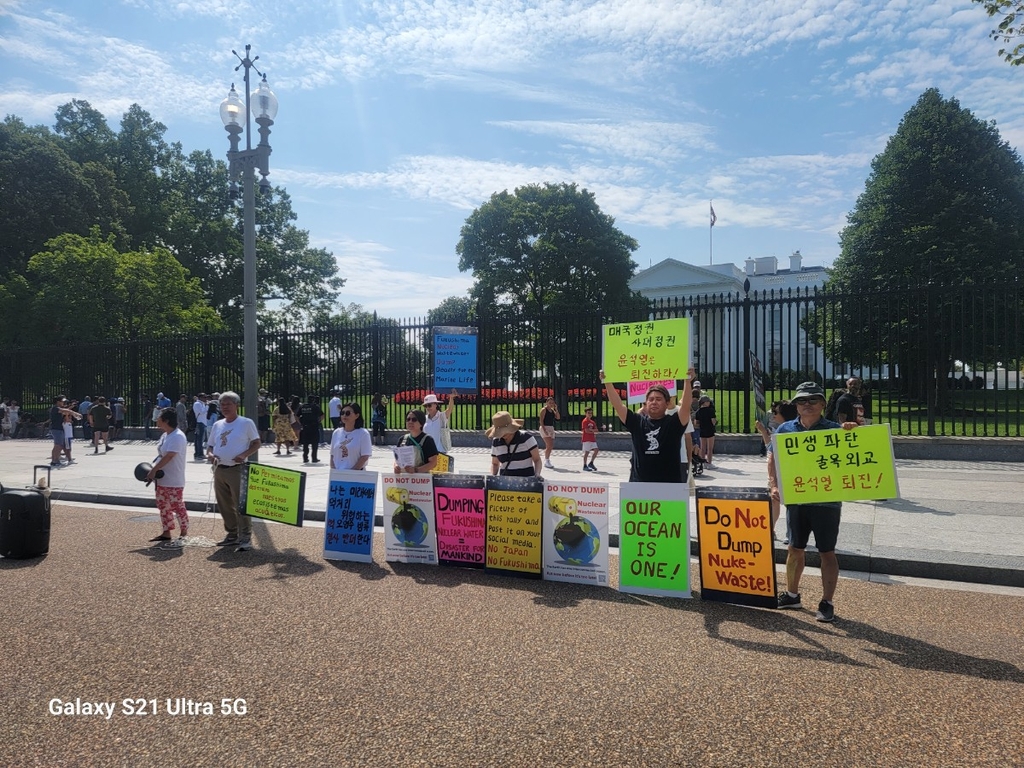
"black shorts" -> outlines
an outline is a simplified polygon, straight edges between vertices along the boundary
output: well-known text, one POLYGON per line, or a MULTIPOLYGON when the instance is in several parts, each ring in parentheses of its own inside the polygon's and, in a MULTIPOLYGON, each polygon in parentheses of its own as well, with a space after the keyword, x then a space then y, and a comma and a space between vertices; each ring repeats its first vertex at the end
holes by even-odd
POLYGON ((265 431, 270 429, 270 415, 262 415, 258 417, 258 431, 265 431))
POLYGON ((813 533, 817 550, 823 553, 834 552, 837 543, 841 514, 841 507, 833 505, 800 504, 787 506, 787 516, 791 548, 802 550, 806 548, 811 533, 813 533))

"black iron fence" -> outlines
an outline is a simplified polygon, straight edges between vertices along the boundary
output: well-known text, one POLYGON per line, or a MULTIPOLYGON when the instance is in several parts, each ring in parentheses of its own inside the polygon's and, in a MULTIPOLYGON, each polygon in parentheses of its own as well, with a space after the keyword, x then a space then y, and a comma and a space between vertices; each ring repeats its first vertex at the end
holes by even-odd
MULTIPOLYGON (((891 285, 864 296, 817 290, 709 295, 651 303, 647 309, 607 310, 599 314, 481 316, 470 324, 478 327, 480 394, 458 399, 454 428, 481 429, 493 411, 504 408, 534 424, 542 400, 551 393, 561 405, 563 429, 578 429, 585 405, 594 405, 604 428, 620 428, 608 410, 598 381, 603 323, 686 316, 691 320, 694 363, 706 393, 715 401, 720 432, 751 432, 755 415, 748 349, 764 369, 767 403, 788 397, 797 383, 814 379, 830 390, 854 374, 865 381, 867 415, 875 422, 889 423, 896 435, 1021 436, 1024 406, 1024 315, 1020 281, 994 286, 891 285)), ((129 424, 142 424, 145 401, 164 391, 173 401, 181 394, 242 389, 242 335, 180 337, 124 343, 93 343, 0 350, 0 397, 20 400, 24 412, 44 412, 55 395, 125 397, 129 424)), ((402 428, 404 412, 432 390, 432 328, 422 320, 374 319, 321 329, 262 332, 259 338, 259 382, 273 394, 328 397, 332 389, 361 404, 368 415, 370 398, 376 391, 390 398, 389 427, 402 428)))

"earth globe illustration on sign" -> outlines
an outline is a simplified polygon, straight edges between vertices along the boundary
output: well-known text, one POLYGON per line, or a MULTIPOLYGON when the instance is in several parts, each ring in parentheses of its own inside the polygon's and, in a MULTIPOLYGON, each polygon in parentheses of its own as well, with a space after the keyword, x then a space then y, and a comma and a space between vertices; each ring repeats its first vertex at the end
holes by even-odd
POLYGON ((425 513, 416 505, 409 503, 405 503, 393 512, 391 523, 391 528, 399 544, 409 547, 421 546, 429 533, 429 525, 425 513))
POLYGON ((600 550, 601 542, 599 531, 587 518, 574 515, 570 515, 556 526, 553 535, 553 541, 557 554, 570 565, 584 565, 590 563, 600 550))

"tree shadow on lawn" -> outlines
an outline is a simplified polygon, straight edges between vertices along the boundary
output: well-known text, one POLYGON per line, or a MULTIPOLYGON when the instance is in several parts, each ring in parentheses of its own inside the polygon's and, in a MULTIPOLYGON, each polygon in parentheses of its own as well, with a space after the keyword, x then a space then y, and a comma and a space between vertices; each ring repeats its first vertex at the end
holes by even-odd
POLYGON ((1024 671, 1007 662, 973 656, 945 649, 927 642, 889 632, 856 620, 838 618, 835 624, 828 625, 807 620, 806 614, 785 613, 779 610, 746 608, 722 603, 704 603, 705 628, 709 636, 748 651, 862 667, 872 666, 827 646, 822 641, 836 639, 854 641, 853 650, 863 651, 902 668, 957 674, 983 679, 1024 684, 1024 671), (733 622, 763 632, 780 634, 797 640, 800 644, 796 646, 769 643, 723 636, 722 626, 733 622))

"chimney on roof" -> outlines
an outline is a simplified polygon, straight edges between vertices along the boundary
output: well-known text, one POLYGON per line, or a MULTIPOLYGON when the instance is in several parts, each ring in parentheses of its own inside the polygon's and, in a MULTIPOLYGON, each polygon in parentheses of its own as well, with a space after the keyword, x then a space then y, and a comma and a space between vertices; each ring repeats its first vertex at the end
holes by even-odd
POLYGON ((799 250, 795 250, 790 257, 790 271, 796 273, 802 271, 802 256, 799 250))
POLYGON ((752 257, 748 257, 745 261, 745 274, 748 276, 753 276, 755 273, 755 263, 752 257))

